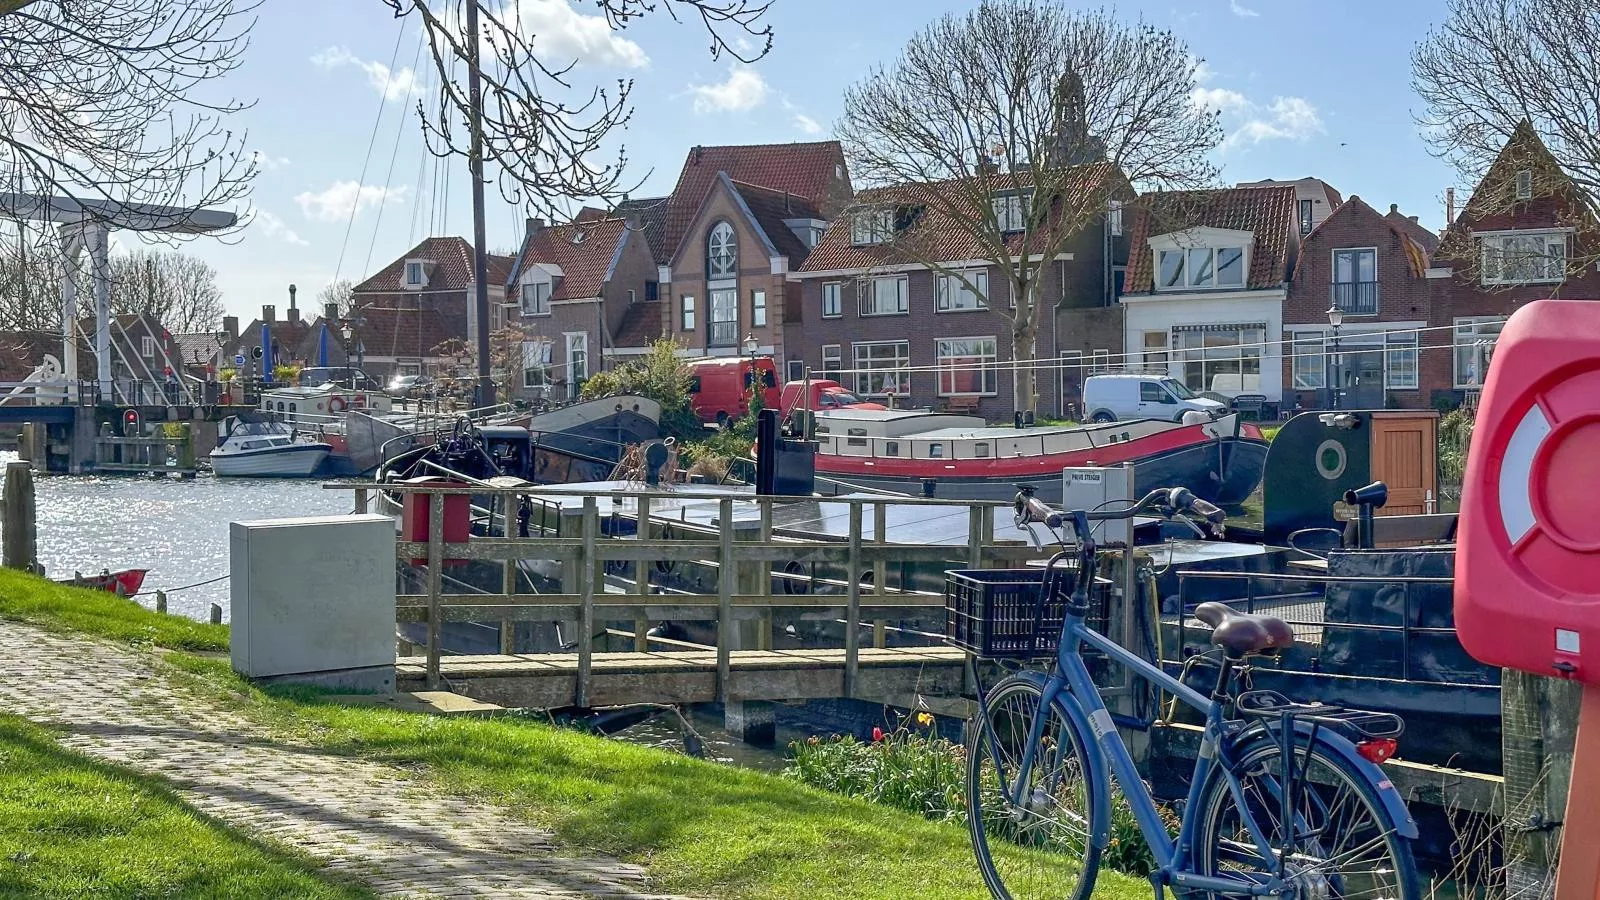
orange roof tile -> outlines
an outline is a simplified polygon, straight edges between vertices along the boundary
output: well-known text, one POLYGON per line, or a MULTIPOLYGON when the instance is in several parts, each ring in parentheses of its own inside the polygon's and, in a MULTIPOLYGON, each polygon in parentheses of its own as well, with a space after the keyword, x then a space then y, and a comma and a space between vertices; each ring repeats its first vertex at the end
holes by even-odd
POLYGON ((698 146, 691 149, 671 196, 661 248, 654 248, 658 258, 672 256, 718 173, 725 172, 732 180, 794 195, 819 206, 825 204, 838 167, 843 167, 845 163, 841 146, 837 140, 807 143, 716 146, 698 146))
POLYGON ((1202 227, 1253 232, 1255 242, 1246 288, 1257 289, 1280 285, 1287 279, 1290 245, 1299 228, 1296 217, 1296 189, 1289 185, 1270 187, 1253 187, 1143 194, 1133 215, 1125 293, 1148 293, 1154 289, 1153 259, 1147 242, 1151 237, 1195 227, 1202 227))

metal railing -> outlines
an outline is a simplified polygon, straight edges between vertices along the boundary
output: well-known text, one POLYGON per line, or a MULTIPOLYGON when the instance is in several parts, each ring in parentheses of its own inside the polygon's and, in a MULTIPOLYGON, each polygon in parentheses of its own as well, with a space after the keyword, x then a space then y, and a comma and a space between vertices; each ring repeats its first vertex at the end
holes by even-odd
POLYGON ((714 321, 709 324, 708 346, 715 347, 723 347, 736 346, 739 341, 738 328, 738 321, 714 321))
POLYGON ((1354 315, 1374 315, 1378 314, 1379 290, 1379 283, 1375 281, 1357 281, 1353 282, 1333 282, 1330 287, 1330 298, 1333 306, 1343 312, 1354 315))

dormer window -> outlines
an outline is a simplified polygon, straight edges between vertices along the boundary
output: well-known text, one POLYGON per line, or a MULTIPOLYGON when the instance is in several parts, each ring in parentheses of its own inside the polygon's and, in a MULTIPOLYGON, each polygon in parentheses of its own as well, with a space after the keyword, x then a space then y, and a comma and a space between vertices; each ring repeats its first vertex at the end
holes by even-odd
POLYGON ((1528 200, 1532 198, 1532 174, 1530 170, 1521 170, 1516 173, 1514 189, 1515 191, 1515 199, 1520 200, 1528 200))
POLYGON ((730 222, 723 221, 717 223, 709 232, 707 244, 707 276, 712 279, 737 277, 738 252, 736 235, 730 222))
POLYGON ((520 306, 522 314, 526 316, 542 316, 551 314, 551 301, 556 279, 560 273, 559 267, 549 264, 536 263, 529 266, 520 279, 520 306))
POLYGON ((1543 233, 1521 232, 1483 236, 1482 241, 1482 283, 1492 285, 1560 282, 1565 279, 1567 258, 1567 236, 1565 232, 1543 233))
POLYGON ((851 227, 852 243, 856 245, 868 245, 884 243, 892 238, 894 230, 895 214, 893 208, 859 209, 853 214, 851 227))
POLYGON ((426 286, 433 264, 430 260, 406 260, 404 264, 402 286, 407 289, 414 290, 420 289, 426 286))
POLYGON ((1239 247, 1161 249, 1157 254, 1157 287, 1162 290, 1236 288, 1244 286, 1244 249, 1239 247))
POLYGON ((1026 197, 1021 192, 995 195, 991 200, 993 212, 1000 232, 1014 232, 1026 230, 1026 197))

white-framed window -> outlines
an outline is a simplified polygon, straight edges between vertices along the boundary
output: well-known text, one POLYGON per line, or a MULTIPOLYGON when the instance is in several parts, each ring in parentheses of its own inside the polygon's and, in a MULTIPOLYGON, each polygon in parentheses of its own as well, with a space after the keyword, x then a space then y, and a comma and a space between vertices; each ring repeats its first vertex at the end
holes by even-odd
POLYGON ((786 381, 800 381, 804 379, 805 366, 803 359, 789 359, 786 364, 786 381))
POLYGON ((1218 248, 1198 247, 1157 251, 1156 255, 1157 287, 1162 290, 1229 288, 1241 288, 1245 282, 1245 253, 1242 247, 1224 247, 1218 248))
POLYGON ((1291 336, 1293 357, 1291 374, 1293 388, 1303 390, 1313 390, 1325 387, 1328 362, 1325 331, 1294 331, 1291 336))
POLYGON ((154 337, 149 335, 144 335, 141 339, 141 355, 147 359, 154 359, 157 355, 158 345, 154 337))
POLYGON ((403 286, 410 289, 418 289, 427 285, 427 265, 425 260, 407 260, 404 264, 403 286))
POLYGON ((1021 192, 994 195, 991 200, 993 211, 999 230, 1003 232, 1025 231, 1026 223, 1027 195, 1021 192))
POLYGON ((1416 390, 1419 386, 1418 359, 1418 337, 1416 332, 1392 332, 1386 335, 1385 362, 1385 387, 1394 390, 1416 390))
POLYGON ((1165 330, 1143 332, 1142 341, 1143 354, 1141 362, 1142 366, 1148 369, 1158 369, 1165 373, 1169 364, 1168 339, 1170 334, 1165 330))
POLYGON ((1516 200, 1528 200, 1532 198, 1532 175, 1531 170, 1519 170, 1515 176, 1514 194, 1516 200))
POLYGON ((564 335, 566 343, 566 362, 568 389, 572 397, 577 398, 583 382, 587 380, 589 374, 588 359, 588 334, 583 332, 569 332, 564 335))
POLYGON ((1302 236, 1309 234, 1313 230, 1314 216, 1314 202, 1310 199, 1300 199, 1299 204, 1299 229, 1302 236))
POLYGON ((1256 393, 1260 391, 1262 352, 1265 342, 1265 327, 1260 325, 1222 325, 1175 329, 1174 352, 1183 367, 1182 381, 1192 390, 1231 393, 1256 393))
POLYGON ((981 310, 988 307, 987 299, 989 286, 987 270, 978 269, 962 273, 967 282, 977 288, 977 294, 970 290, 959 276, 951 274, 940 274, 935 277, 936 310, 941 312, 981 310))
POLYGON ((752 311, 751 320, 752 327, 765 327, 767 323, 767 294, 765 290, 756 289, 752 291, 751 298, 752 311))
POLYGON ((738 254, 737 239, 732 225, 725 220, 715 224, 709 233, 707 241, 707 278, 728 278, 735 277, 737 273, 737 258, 738 254))
POLYGON ((522 341, 522 366, 523 372, 522 383, 524 388, 532 389, 548 385, 550 378, 550 367, 552 360, 553 343, 547 340, 522 341))
POLYGON ((1487 284, 1516 284, 1563 281, 1566 273, 1567 235, 1560 232, 1548 233, 1520 233, 1493 235, 1482 238, 1482 283, 1487 284))
POLYGON ((938 396, 975 395, 992 395, 996 394, 997 338, 983 337, 940 339, 936 343, 936 357, 938 369, 938 396))
POLYGON ((419 359, 414 361, 403 361, 397 362, 396 369, 396 374, 402 376, 421 376, 423 369, 422 363, 419 359))
POLYGON ((821 349, 821 379, 838 381, 842 372, 842 349, 840 344, 824 344, 821 349))
POLYGON ((728 289, 710 290, 708 307, 710 328, 708 346, 735 346, 739 340, 738 305, 737 289, 728 289))
POLYGON ((680 300, 680 330, 684 332, 693 332, 696 327, 696 316, 695 297, 691 295, 681 295, 680 300))
POLYGON ((550 304, 553 286, 551 281, 525 281, 521 288, 521 309, 523 314, 532 316, 552 314, 550 304))
POLYGON ((1107 216, 1108 230, 1112 236, 1123 236, 1123 219, 1124 205, 1122 200, 1109 200, 1107 216))
POLYGON ((898 276, 881 276, 868 279, 864 285, 859 286, 858 315, 865 316, 903 314, 908 312, 908 302, 907 279, 903 274, 898 276))
POLYGON ((856 392, 867 396, 908 395, 910 391, 909 373, 905 370, 909 367, 909 341, 878 341, 874 342, 861 342, 853 344, 856 392))
POLYGON ((1091 351, 1091 367, 1093 372, 1105 372, 1110 370, 1110 354, 1108 349, 1095 349, 1091 351))
POLYGON ((822 297, 822 306, 821 313, 823 318, 834 318, 842 316, 841 290, 842 282, 826 282, 821 285, 822 297))
POLYGON ((1505 319, 1497 317, 1466 317, 1454 319, 1454 387, 1461 389, 1479 388, 1483 385, 1489 367, 1493 346, 1505 324, 1505 319))
POLYGON ((894 210, 889 208, 867 208, 858 210, 851 214, 851 233, 852 243, 856 245, 868 245, 884 243, 892 238, 894 227, 894 210))

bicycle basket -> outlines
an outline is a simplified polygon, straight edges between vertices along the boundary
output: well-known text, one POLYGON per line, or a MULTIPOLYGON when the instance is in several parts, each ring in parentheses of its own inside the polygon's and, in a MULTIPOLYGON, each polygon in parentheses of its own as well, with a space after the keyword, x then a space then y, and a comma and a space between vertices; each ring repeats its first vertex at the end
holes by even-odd
POLYGON ((1039 611, 1040 591, 1045 570, 1037 569, 1001 569, 955 570, 946 573, 946 643, 987 659, 1032 659, 1054 655, 1058 646, 1067 603, 1075 582, 1075 573, 1058 571, 1056 583, 1060 588, 1045 603, 1042 616, 1039 611))

